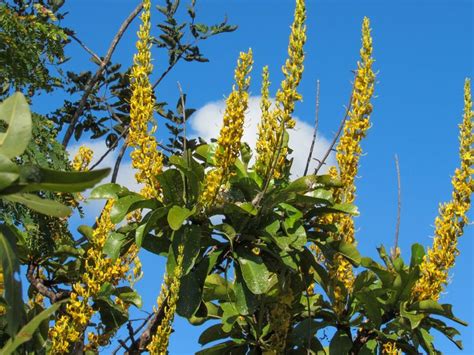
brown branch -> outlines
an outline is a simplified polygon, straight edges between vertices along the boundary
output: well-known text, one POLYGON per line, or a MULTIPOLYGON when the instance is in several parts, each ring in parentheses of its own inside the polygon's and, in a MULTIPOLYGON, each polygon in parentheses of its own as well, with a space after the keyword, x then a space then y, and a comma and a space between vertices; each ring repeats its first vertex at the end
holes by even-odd
POLYGON ((391 253, 393 258, 395 259, 399 254, 398 248, 399 234, 400 227, 401 211, 401 182, 400 171, 398 155, 395 155, 395 161, 397 177, 397 188, 398 196, 397 194, 398 199, 397 206, 397 219, 395 233, 395 237, 394 246, 391 253))
POLYGON ((126 150, 128 146, 127 142, 125 142, 122 147, 120 151, 116 161, 115 164, 111 180, 112 183, 116 183, 120 166, 122 160, 126 150))
POLYGON ((70 37, 74 40, 87 52, 93 57, 95 58, 99 65, 102 65, 103 62, 101 58, 84 43, 71 31, 72 32, 68 32, 69 37, 70 37))
POLYGON ((319 122, 319 107, 320 101, 319 103, 320 95, 320 82, 321 81, 317 80, 316 85, 316 104, 315 119, 313 135, 311 144, 303 176, 306 176, 308 171, 309 167, 312 157, 314 147, 317 135, 318 128, 319 122))
POLYGON ((43 281, 34 274, 37 268, 37 264, 29 264, 28 267, 26 276, 31 285, 42 295, 46 297, 53 303, 60 301, 60 300, 68 298, 71 292, 66 290, 61 290, 57 292, 52 291, 51 289, 44 285, 43 281))
POLYGON ((92 170, 98 166, 105 158, 110 152, 116 148, 121 138, 124 138, 126 141, 128 134, 128 127, 125 127, 125 128, 118 138, 116 140, 102 156, 91 166, 89 170, 92 170))
POLYGON ((325 153, 322 159, 320 160, 318 165, 315 170, 314 175, 318 175, 317 174, 329 156, 331 151, 333 151, 334 148, 340 136, 351 109, 352 107, 353 95, 355 86, 355 80, 354 78, 354 83, 351 90, 351 94, 349 99, 349 103, 346 109, 344 117, 341 122, 337 132, 336 133, 328 149, 325 153))
POLYGON ((88 97, 92 92, 96 84, 99 80, 106 67, 110 61, 113 54, 120 40, 130 24, 140 12, 144 5, 141 2, 129 15, 122 24, 110 45, 106 55, 102 61, 102 63, 92 78, 87 82, 86 88, 77 108, 72 117, 68 128, 64 136, 62 144, 66 148, 72 136, 76 125, 85 108, 88 97))

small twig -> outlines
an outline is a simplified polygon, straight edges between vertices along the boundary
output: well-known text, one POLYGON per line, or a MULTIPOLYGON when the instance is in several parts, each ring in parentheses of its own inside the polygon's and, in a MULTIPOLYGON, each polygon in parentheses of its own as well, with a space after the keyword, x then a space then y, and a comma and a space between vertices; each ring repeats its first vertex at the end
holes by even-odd
POLYGON ((123 137, 126 139, 128 135, 128 128, 127 126, 116 140, 102 156, 91 166, 89 170, 92 170, 98 166, 112 150, 114 150, 118 144, 121 138, 123 137))
POLYGON ((122 145, 122 147, 116 160, 111 180, 112 183, 116 183, 118 174, 120 167, 120 165, 126 150, 128 146, 126 142, 122 145))
MULTIPOLYGON (((121 340, 118 341, 120 345, 115 349, 113 350, 111 354, 114 355, 116 355, 120 350, 122 347, 126 349, 127 351, 131 351, 130 350, 126 345, 126 342, 132 339, 130 336, 125 339, 126 340, 120 341, 121 340), (125 343, 125 347, 124 345, 125 343)), ((133 336, 134 336, 142 329, 143 329, 148 322, 150 320, 154 313, 150 313, 147 317, 137 329, 133 330, 133 336)), ((133 338, 132 342, 135 343, 135 341, 133 338)))
POLYGON ((401 180, 399 162, 398 156, 399 155, 395 154, 395 162, 397 177, 397 189, 398 193, 397 210, 397 219, 395 233, 395 237, 394 246, 392 250, 392 258, 396 258, 399 254, 398 250, 399 232, 400 228, 401 210, 401 180))
POLYGON ((72 136, 76 125, 85 108, 88 97, 92 92, 96 84, 99 80, 106 67, 110 61, 113 54, 121 38, 130 24, 140 12, 143 7, 142 1, 140 3, 129 15, 122 24, 110 45, 106 55, 102 61, 102 63, 96 72, 93 77, 91 77, 87 84, 82 97, 75 112, 72 117, 68 128, 65 133, 62 144, 66 148, 72 136))
POLYGON ((303 176, 306 176, 308 171, 309 167, 312 157, 314 147, 317 135, 318 128, 319 122, 319 110, 320 88, 320 82, 321 81, 317 80, 316 85, 316 104, 315 119, 313 135, 311 144, 303 176))
POLYGON ((186 152, 187 148, 187 146, 186 139, 187 141, 186 134, 186 120, 185 101, 183 91, 179 82, 178 80, 177 85, 180 93, 180 97, 182 109, 182 114, 183 122, 182 120, 183 130, 183 152, 186 152))
MULTIPOLYGON (((337 132, 336 133, 329 147, 325 153, 322 159, 320 160, 318 165, 315 170, 314 175, 317 175, 322 166, 324 165, 331 152, 334 148, 340 136, 351 109, 352 107, 353 96, 354 90, 354 83, 351 90, 351 94, 349 99, 349 103, 346 109, 344 117, 341 122, 337 132)), ((354 78, 354 82, 355 84, 355 80, 354 78)))
POLYGON ((86 45, 72 32, 68 32, 68 35, 73 39, 87 52, 93 57, 96 59, 99 65, 102 65, 103 62, 101 58, 86 45))

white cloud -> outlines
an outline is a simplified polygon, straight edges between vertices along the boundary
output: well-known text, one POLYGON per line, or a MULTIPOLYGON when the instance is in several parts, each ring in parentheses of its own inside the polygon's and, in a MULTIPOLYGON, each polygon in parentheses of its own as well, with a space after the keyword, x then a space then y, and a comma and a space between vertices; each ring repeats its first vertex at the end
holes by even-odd
MULTIPOLYGON (((200 136, 208 142, 212 138, 217 138, 221 127, 223 114, 225 109, 225 100, 219 100, 205 105, 198 110, 196 112, 190 120, 190 124, 192 131, 194 137, 200 136)), ((302 176, 306 163, 312 139, 313 127, 294 116, 296 123, 295 129, 289 130, 290 139, 289 145, 293 152, 291 156, 295 159, 291 170, 293 175, 298 176, 302 176)), ((243 141, 248 143, 254 149, 257 139, 257 127, 261 117, 260 104, 260 96, 252 96, 249 100, 249 107, 246 113, 243 141)), ((317 159, 321 159, 329 147, 329 141, 319 133, 311 156, 317 159)), ((326 165, 320 170, 320 173, 325 173, 329 166, 335 165, 334 155, 332 152, 326 161, 326 165)), ((311 163, 308 171, 312 172, 318 163, 313 159, 311 163)))
MULTIPOLYGON (((128 152, 126 152, 118 173, 117 183, 126 187, 130 190, 138 192, 142 187, 135 181, 135 171, 132 167, 130 159, 128 157, 128 152)), ((92 162, 91 162, 90 166, 94 165, 97 160, 108 150, 103 140, 93 140, 74 144, 68 149, 71 159, 78 151, 80 146, 85 145, 91 149, 94 153, 92 162)), ((86 216, 97 216, 103 208, 104 201, 92 200, 86 200, 83 205, 86 216)), ((119 148, 117 148, 109 153, 97 167, 98 168, 109 168, 113 169, 118 154, 119 148)), ((101 183, 106 183, 110 182, 111 172, 101 183)), ((83 192, 83 194, 86 198, 89 194, 90 190, 83 192)))

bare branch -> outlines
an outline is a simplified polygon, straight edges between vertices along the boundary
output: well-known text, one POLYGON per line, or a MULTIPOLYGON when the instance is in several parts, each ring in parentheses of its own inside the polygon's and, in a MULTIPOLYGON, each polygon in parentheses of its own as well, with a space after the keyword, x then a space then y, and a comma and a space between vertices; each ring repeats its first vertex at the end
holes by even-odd
POLYGON ((92 170, 98 166, 105 158, 110 152, 116 148, 121 138, 122 138, 126 139, 128 135, 128 127, 126 127, 121 134, 116 140, 102 156, 91 166, 89 170, 92 170))
POLYGON ((333 151, 334 148, 340 136, 351 109, 352 105, 354 89, 355 79, 351 90, 351 94, 349 99, 349 103, 346 109, 344 117, 341 122, 337 132, 336 133, 329 147, 321 160, 320 160, 318 165, 315 170, 314 174, 317 175, 317 174, 329 156, 331 151, 333 151))
POLYGON ((62 144, 66 148, 72 136, 77 123, 84 110, 88 97, 92 92, 96 84, 99 80, 106 67, 110 61, 113 54, 120 40, 130 24, 140 12, 144 5, 141 2, 129 15, 122 24, 112 41, 101 65, 94 75, 87 83, 86 88, 77 108, 72 118, 68 128, 64 136, 62 144))
POLYGON ((112 183, 116 183, 120 166, 122 160, 126 150, 128 146, 126 142, 122 145, 122 146, 116 161, 115 164, 111 180, 112 183))
POLYGON ((186 139, 187 141, 186 134, 186 116, 185 103, 183 91, 181 86, 179 82, 177 82, 178 88, 180 93, 180 97, 182 109, 182 113, 183 121, 182 123, 183 127, 183 152, 186 152, 187 148, 186 144, 187 146, 186 139))
POLYGON ((103 63, 102 59, 93 51, 84 43, 72 32, 69 32, 68 35, 74 40, 87 52, 93 57, 94 57, 99 64, 100 65, 104 64, 103 63))
POLYGON ((393 258, 395 259, 399 254, 399 250, 398 246, 399 236, 400 225, 401 213, 401 180, 399 162, 398 156, 396 153, 395 157, 395 161, 397 177, 397 190, 398 194, 397 211, 397 219, 395 233, 395 237, 394 246, 391 252, 393 258))
POLYGON ((318 128, 319 122, 319 112, 320 86, 320 82, 321 81, 317 80, 316 85, 316 104, 315 119, 313 135, 311 144, 303 176, 306 176, 308 171, 309 167, 312 157, 314 147, 317 135, 318 128))

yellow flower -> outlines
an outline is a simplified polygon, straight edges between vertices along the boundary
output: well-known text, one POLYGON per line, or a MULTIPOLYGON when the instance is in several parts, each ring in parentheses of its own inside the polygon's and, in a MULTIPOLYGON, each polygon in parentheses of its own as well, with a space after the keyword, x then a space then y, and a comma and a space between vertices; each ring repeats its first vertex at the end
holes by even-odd
MULTIPOLYGON (((360 51, 361 59, 358 64, 352 95, 351 107, 348 119, 345 123, 342 135, 336 149, 336 157, 339 168, 339 174, 343 187, 334 191, 334 199, 339 203, 353 203, 355 199, 355 178, 357 174, 360 156, 362 152, 360 144, 370 126, 370 115, 372 111, 371 99, 374 92, 375 74, 372 68, 373 61, 372 54, 372 42, 369 18, 364 18, 362 28, 362 47, 360 51)), ((348 293, 351 291, 354 278, 351 264, 341 255, 335 255, 330 272, 335 278, 343 283, 348 293)), ((333 221, 338 227, 336 238, 348 243, 355 243, 355 230, 353 218, 348 215, 336 214, 333 221)), ((341 308, 342 304, 337 304, 343 302, 344 292, 336 285, 335 290, 336 308, 341 308)), ((331 175, 335 175, 336 171, 332 168, 331 175)))
POLYGON ((459 152, 461 163, 460 168, 456 169, 452 179, 453 191, 451 201, 440 206, 438 215, 435 220, 435 228, 433 244, 424 257, 420 266, 421 276, 413 290, 413 297, 415 301, 431 299, 438 300, 444 287, 448 283, 449 271, 454 265, 456 256, 460 253, 457 248, 458 238, 463 235, 464 228, 468 221, 467 213, 472 205, 470 200, 474 189, 473 177, 473 144, 474 140, 473 133, 473 119, 471 89, 471 81, 466 78, 464 89, 464 110, 463 121, 460 126, 460 148, 459 152))
POLYGON ((157 301, 158 307, 162 307, 165 299, 168 299, 164 307, 165 307, 163 319, 158 327, 156 332, 152 337, 151 341, 148 345, 147 348, 151 354, 166 354, 168 345, 177 304, 179 297, 179 292, 181 279, 183 272, 184 245, 180 245, 178 248, 178 252, 175 269, 174 270, 172 279, 166 276, 165 275, 164 285, 157 301))
POLYGON ((395 342, 390 341, 385 343, 384 342, 382 349, 382 354, 385 355, 396 355, 400 354, 395 342))
POLYGON ((135 176, 138 183, 141 183, 145 185, 141 192, 146 198, 159 198, 160 194, 160 188, 159 183, 156 177, 162 172, 163 166, 163 156, 158 147, 158 143, 153 135, 156 130, 156 126, 153 122, 153 117, 155 101, 152 86, 149 79, 153 67, 151 63, 151 53, 150 16, 151 0, 144 0, 141 18, 142 23, 138 32, 137 53, 134 57, 134 63, 130 77, 132 94, 130 104, 130 124, 128 140, 128 145, 135 148, 131 154, 133 168, 138 170, 135 176), (152 123, 152 127, 148 130, 149 123, 152 123))
POLYGON ((269 113, 270 106, 268 88, 269 84, 268 79, 268 69, 264 68, 262 88, 262 121, 259 127, 259 138, 257 144, 257 157, 255 168, 260 175, 264 175, 267 179, 280 178, 285 167, 288 150, 283 144, 285 132, 288 129, 294 128, 295 122, 292 116, 295 106, 296 101, 301 100, 302 96, 297 92, 297 88, 301 80, 304 68, 304 45, 306 41, 306 9, 304 0, 296 0, 296 4, 293 23, 291 27, 288 50, 288 57, 282 70, 285 77, 279 89, 276 94, 276 109, 269 113))
POLYGON ((76 171, 87 171, 89 165, 92 160, 93 156, 93 151, 89 148, 86 146, 81 146, 78 151, 76 155, 74 157, 72 163, 72 169, 76 171))
POLYGON ((218 147, 215 155, 216 167, 208 173, 204 184, 205 188, 200 197, 200 202, 203 207, 208 207, 214 203, 220 188, 225 183, 240 152, 241 139, 243 134, 243 129, 245 113, 248 107, 248 89, 250 82, 250 78, 249 74, 253 63, 252 52, 250 49, 247 53, 240 53, 240 55, 235 72, 235 84, 231 93, 226 101, 226 106, 223 119, 223 123, 217 143, 218 147))

